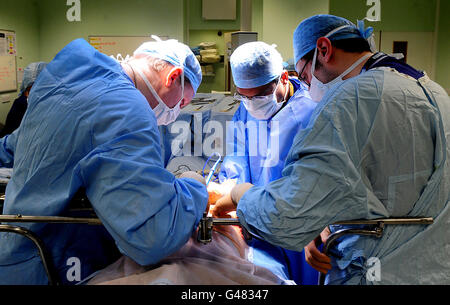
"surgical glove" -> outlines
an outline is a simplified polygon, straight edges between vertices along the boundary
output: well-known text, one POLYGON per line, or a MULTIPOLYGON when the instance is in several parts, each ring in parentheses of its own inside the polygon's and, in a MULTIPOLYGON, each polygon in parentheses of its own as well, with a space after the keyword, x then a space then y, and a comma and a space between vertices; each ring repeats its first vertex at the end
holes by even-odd
POLYGON ((214 205, 218 199, 219 199, 224 195, 220 190, 220 184, 218 184, 214 182, 210 182, 207 187, 209 198, 208 203, 212 205, 214 205))
POLYGON ((214 206, 211 210, 211 214, 215 217, 227 217, 228 213, 236 211, 237 204, 247 190, 254 186, 250 183, 241 184, 237 185, 232 189, 230 193, 217 200, 214 206))
POLYGON ((219 184, 214 182, 210 182, 207 187, 209 195, 209 203, 213 205, 218 200, 224 196, 230 193, 233 187, 236 186, 237 179, 229 179, 219 184))
POLYGON ((224 218, 231 217, 227 214, 236 210, 236 206, 233 202, 230 194, 227 194, 222 197, 216 201, 214 205, 211 208, 210 212, 213 217, 220 218, 224 218))
POLYGON ((204 177, 201 175, 193 171, 189 171, 182 173, 179 178, 190 178, 196 180, 206 186, 206 182, 204 177))
POLYGON ((326 242, 327 239, 330 234, 328 227, 323 230, 321 234, 312 241, 304 248, 305 254, 305 259, 309 265, 311 265, 315 269, 323 274, 327 274, 330 269, 331 271, 331 259, 320 251, 318 248, 321 244, 326 242))

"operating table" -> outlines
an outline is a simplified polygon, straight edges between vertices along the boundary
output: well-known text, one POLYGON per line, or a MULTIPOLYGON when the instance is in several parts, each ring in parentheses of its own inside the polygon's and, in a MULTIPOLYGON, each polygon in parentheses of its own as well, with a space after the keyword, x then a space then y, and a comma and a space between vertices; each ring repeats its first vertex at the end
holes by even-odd
MULTIPOLYGON (((14 223, 12 224, 27 223, 78 224, 97 225, 102 225, 102 222, 93 213, 94 217, 83 218, 48 216, 1 215, 0 216, 0 232, 8 232, 22 235, 31 240, 37 248, 47 274, 50 286, 59 284, 52 261, 44 244, 40 238, 33 232, 25 228, 15 225, 4 224, 7 223, 14 223)), ((373 225, 372 229, 364 229, 350 228, 337 231, 329 236, 324 246, 323 251, 326 255, 330 255, 330 250, 339 238, 345 235, 354 235, 354 234, 379 238, 383 235, 383 232, 386 225, 429 225, 433 223, 433 218, 425 217, 417 217, 415 218, 390 218, 370 220, 355 220, 336 223, 336 225, 373 225)), ((205 244, 212 242, 213 230, 215 226, 233 225, 242 227, 242 232, 246 240, 253 238, 261 238, 254 234, 250 233, 240 224, 239 219, 233 218, 218 218, 208 217, 205 213, 199 224, 197 239, 198 242, 205 244)), ((325 275, 321 273, 319 280, 320 285, 324 285, 325 275)), ((79 201, 86 207, 87 198, 83 198, 79 201)), ((82 209, 89 209, 84 206, 82 209)))

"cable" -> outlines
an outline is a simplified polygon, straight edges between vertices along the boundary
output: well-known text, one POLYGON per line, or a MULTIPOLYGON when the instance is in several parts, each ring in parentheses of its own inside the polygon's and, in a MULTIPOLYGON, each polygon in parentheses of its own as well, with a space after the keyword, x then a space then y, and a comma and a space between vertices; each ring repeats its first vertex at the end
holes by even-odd
POLYGON ((211 180, 211 179, 215 172, 218 165, 221 161, 221 155, 217 152, 215 152, 208 158, 203 168, 202 173, 203 177, 205 177, 204 171, 206 167, 206 166, 209 162, 212 157, 212 156, 216 155, 218 156, 218 160, 215 163, 211 169, 209 174, 207 178, 206 179, 206 185, 208 185, 211 180))

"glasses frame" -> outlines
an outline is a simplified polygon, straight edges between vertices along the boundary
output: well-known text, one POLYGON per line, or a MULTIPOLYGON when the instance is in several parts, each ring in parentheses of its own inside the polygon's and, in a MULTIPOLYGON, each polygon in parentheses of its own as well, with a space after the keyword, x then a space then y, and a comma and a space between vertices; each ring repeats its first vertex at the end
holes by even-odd
POLYGON ((306 81, 307 80, 303 78, 302 75, 306 67, 311 60, 312 59, 308 59, 302 69, 298 76, 298 78, 301 82, 305 83, 308 87, 311 85, 306 81))

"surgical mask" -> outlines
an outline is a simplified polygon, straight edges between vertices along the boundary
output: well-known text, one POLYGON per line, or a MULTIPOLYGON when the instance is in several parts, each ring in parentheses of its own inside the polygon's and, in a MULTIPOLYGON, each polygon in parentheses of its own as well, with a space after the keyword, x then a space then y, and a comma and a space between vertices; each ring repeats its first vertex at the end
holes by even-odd
POLYGON ((243 102, 244 106, 251 115, 253 117, 259 120, 266 120, 271 118, 282 106, 286 100, 289 91, 287 88, 284 98, 283 102, 278 103, 276 93, 280 80, 279 80, 276 87, 274 91, 271 95, 265 96, 258 96, 250 98, 236 94, 235 97, 243 102))
POLYGON ((143 80, 152 94, 158 102, 158 104, 153 110, 157 119, 158 126, 164 125, 168 125, 172 123, 176 120, 179 115, 181 111, 181 104, 184 97, 184 69, 181 76, 182 88, 182 94, 181 98, 174 108, 169 108, 163 101, 157 93, 153 87, 148 79, 138 67, 136 70, 143 80))
MULTIPOLYGON (((329 82, 325 84, 318 80, 314 75, 317 57, 317 49, 316 47, 311 67, 311 80, 309 92, 312 99, 317 102, 320 102, 327 91, 331 89, 335 85, 344 81, 343 78, 344 77, 351 72, 360 64, 366 59, 373 54, 368 54, 360 58, 341 74, 336 78, 329 82)), ((348 26, 341 26, 332 31, 323 37, 329 37, 336 32, 348 26)))

